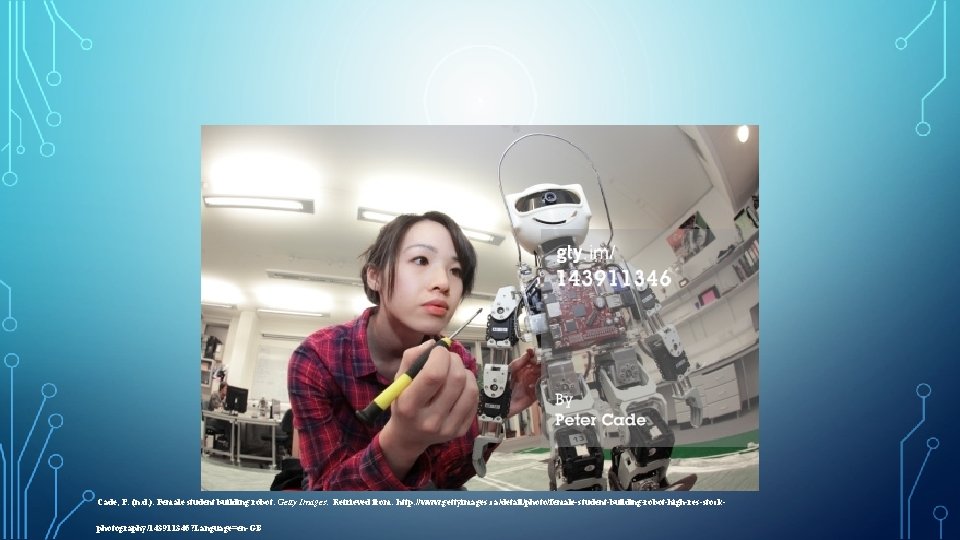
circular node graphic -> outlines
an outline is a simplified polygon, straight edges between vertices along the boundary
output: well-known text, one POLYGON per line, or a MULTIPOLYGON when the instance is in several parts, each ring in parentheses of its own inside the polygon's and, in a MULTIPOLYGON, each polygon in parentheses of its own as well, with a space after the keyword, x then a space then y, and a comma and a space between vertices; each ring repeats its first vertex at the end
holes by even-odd
POLYGON ((4 364, 9 368, 14 368, 18 366, 19 362, 19 356, 14 353, 8 353, 4 358, 4 364))
MULTIPOLYGON (((2 181, 5 186, 11 187, 17 184, 18 180, 17 174, 11 171, 7 171, 2 176, 2 181)), ((6 321, 12 318, 4 319, 4 329, 6 329, 6 321)))
POLYGON ((52 454, 48 459, 48 464, 51 468, 55 470, 59 469, 63 466, 64 462, 62 456, 59 454, 52 454))
POLYGON ((82 495, 83 500, 86 502, 91 502, 95 497, 95 493, 91 490, 85 490, 82 495))
POLYGON ((93 44, 92 40, 85 38, 80 41, 80 45, 82 49, 86 51, 91 49, 93 45, 93 44))
POLYGON ((21 144, 16 147, 16 152, 21 155, 25 153, 26 149, 25 146, 24 146, 21 144))
POLYGON ((465 47, 449 52, 436 63, 426 81, 423 96, 423 102, 427 123, 488 123, 493 119, 509 118, 516 123, 532 123, 538 107, 538 96, 534 79, 522 60, 507 50, 492 45, 477 45, 465 47))
POLYGON ((927 383, 922 383, 917 386, 916 390, 916 394, 921 398, 925 398, 931 395, 932 391, 931 387, 927 383))
POLYGON ((44 157, 51 157, 55 152, 55 145, 50 142, 43 142, 40 147, 40 154, 44 157))
POLYGON ((53 413, 48 418, 48 425, 52 428, 56 429, 61 427, 63 424, 63 417, 58 413, 53 413))
POLYGON ((62 81, 62 77, 60 73, 56 71, 50 71, 46 76, 46 80, 49 86, 58 86, 62 81))
POLYGON ((938 439, 935 437, 931 437, 926 441, 929 449, 934 449, 938 448, 940 443, 938 439))
POLYGON ((57 387, 52 383, 45 383, 41 388, 41 392, 42 396, 46 398, 51 398, 57 395, 57 387))
POLYGON ((948 511, 946 507, 942 505, 937 505, 933 510, 933 517, 939 521, 943 521, 948 515, 948 511))
POLYGON ((930 134, 931 130, 931 125, 924 121, 920 121, 917 125, 915 129, 917 134, 920 136, 926 136, 930 134))
POLYGON ((47 114, 46 120, 47 124, 52 127, 57 127, 61 124, 62 120, 60 113, 52 111, 47 114))
POLYGON ((908 43, 906 38, 900 37, 895 40, 895 45, 898 50, 902 50, 906 48, 908 43))
MULTIPOLYGON (((10 332, 14 331, 17 327, 18 324, 16 319, 12 317, 5 317, 0 325, 5 331, 10 332)), ((3 174, 3 180, 6 185, 11 186, 16 184, 16 174, 11 172, 3 174), (13 183, 7 185, 7 175, 13 175, 13 183)))

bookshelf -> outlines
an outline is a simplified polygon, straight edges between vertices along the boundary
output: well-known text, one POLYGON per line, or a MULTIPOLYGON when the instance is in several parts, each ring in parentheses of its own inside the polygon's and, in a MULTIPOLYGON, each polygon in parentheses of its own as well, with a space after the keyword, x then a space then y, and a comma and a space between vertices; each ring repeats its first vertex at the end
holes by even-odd
MULTIPOLYGON (((685 287, 671 294, 661 301, 661 313, 667 313, 689 301, 706 289, 705 285, 714 285, 711 280, 716 281, 721 271, 725 269, 732 268, 740 283, 731 288, 718 288, 721 297, 743 283, 750 278, 756 278, 759 272, 759 231, 735 247, 733 251, 703 271, 695 277, 689 279, 685 287)), ((714 302, 704 307, 710 307, 714 302)))

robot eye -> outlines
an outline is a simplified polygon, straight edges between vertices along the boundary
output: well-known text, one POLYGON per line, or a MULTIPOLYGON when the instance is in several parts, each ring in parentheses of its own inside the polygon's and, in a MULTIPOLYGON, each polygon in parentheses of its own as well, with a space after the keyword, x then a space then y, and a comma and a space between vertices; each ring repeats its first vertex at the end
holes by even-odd
POLYGON ((515 205, 518 211, 525 212, 549 206, 567 204, 579 205, 581 202, 580 197, 574 192, 562 189, 554 189, 556 190, 544 191, 530 194, 518 199, 515 205))

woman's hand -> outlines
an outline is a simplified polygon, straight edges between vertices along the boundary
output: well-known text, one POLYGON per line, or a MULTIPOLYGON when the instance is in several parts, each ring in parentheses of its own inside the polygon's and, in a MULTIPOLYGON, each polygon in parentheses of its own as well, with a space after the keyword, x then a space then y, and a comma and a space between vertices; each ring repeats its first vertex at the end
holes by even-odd
MULTIPOLYGON (((380 434, 380 442, 389 463, 398 477, 403 477, 418 457, 429 446, 462 436, 469 430, 476 418, 478 406, 478 388, 474 374, 465 368, 460 356, 439 345, 432 350, 426 363, 410 384, 391 405, 391 417, 380 434)), ((404 373, 419 355, 434 345, 433 340, 405 351, 397 374, 404 373)))

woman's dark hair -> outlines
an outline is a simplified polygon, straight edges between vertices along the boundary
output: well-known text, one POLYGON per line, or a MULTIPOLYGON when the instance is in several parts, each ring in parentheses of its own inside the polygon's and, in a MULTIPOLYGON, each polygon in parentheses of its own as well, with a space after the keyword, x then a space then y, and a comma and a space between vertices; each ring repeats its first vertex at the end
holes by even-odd
POLYGON ((361 269, 361 276, 365 294, 370 302, 380 305, 381 294, 371 289, 367 281, 367 270, 373 268, 379 271, 381 276, 381 291, 392 291, 395 277, 397 257, 404 237, 408 230, 418 222, 427 220, 437 222, 449 231, 461 269, 461 278, 463 285, 463 297, 471 293, 474 282, 477 263, 475 250, 456 222, 443 212, 431 211, 420 215, 406 214, 397 217, 382 227, 375 241, 360 256, 366 259, 361 269))

